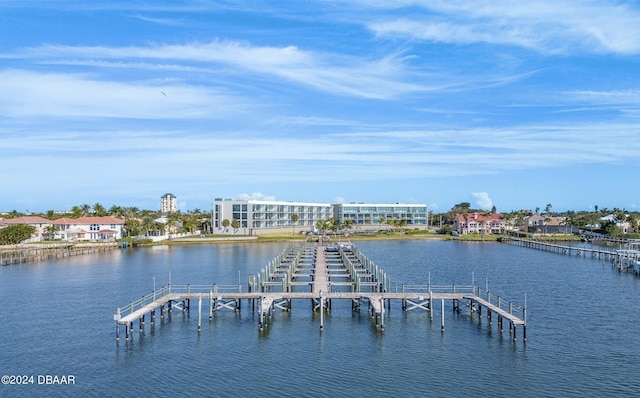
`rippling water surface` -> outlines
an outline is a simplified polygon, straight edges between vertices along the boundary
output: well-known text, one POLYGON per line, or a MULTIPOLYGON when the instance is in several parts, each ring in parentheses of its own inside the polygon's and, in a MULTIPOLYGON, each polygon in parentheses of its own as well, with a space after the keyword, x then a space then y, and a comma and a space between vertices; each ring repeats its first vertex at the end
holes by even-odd
POLYGON ((151 292, 154 278, 158 287, 167 283, 170 275, 172 284, 227 284, 246 283, 247 274, 256 273, 284 248, 286 244, 230 244, 205 246, 163 247, 118 251, 54 261, 0 268, 1 336, 0 343, 1 375, 35 375, 34 385, 0 385, 0 396, 188 396, 261 396, 298 397, 531 396, 640 396, 640 387, 635 380, 636 367, 640 362, 640 338, 638 334, 640 279, 632 274, 620 273, 598 259, 566 256, 494 243, 469 243, 442 241, 365 241, 356 245, 397 283, 426 284, 430 277, 433 285, 487 285, 493 293, 523 305, 526 293, 528 314, 527 342, 511 340, 507 331, 502 335, 484 319, 470 318, 467 306, 458 314, 452 312, 449 302, 445 309, 445 332, 441 334, 439 306, 431 323, 427 312, 402 312, 399 301, 391 304, 384 334, 374 329, 365 309, 352 314, 350 303, 336 300, 320 334, 318 316, 312 313, 310 303, 294 300, 292 313, 276 312, 268 331, 258 332, 257 317, 244 302, 241 313, 217 312, 211 324, 204 317, 202 333, 197 335, 197 311, 179 313, 139 335, 136 321, 133 341, 115 343, 114 309, 151 292), (37 385, 37 375, 74 375, 75 385, 37 385))

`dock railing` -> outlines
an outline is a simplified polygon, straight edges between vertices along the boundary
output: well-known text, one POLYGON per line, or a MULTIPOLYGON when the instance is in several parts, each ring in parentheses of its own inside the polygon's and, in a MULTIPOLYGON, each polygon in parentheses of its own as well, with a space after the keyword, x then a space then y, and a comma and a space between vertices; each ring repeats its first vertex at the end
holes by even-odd
POLYGON ((492 294, 491 292, 480 288, 479 286, 474 286, 474 290, 473 294, 477 297, 482 299, 488 302, 492 305, 500 309, 521 319, 526 322, 526 293, 524 296, 524 305, 519 305, 514 302, 497 295, 492 294))
POLYGON ((148 294, 143 296, 139 300, 134 300, 125 306, 116 309, 116 316, 124 317, 140 309, 153 302, 171 294, 210 293, 214 296, 218 293, 242 293, 242 287, 240 284, 230 285, 220 285, 216 284, 208 285, 194 285, 188 284, 186 285, 167 285, 155 290, 148 294))
POLYGON ((458 294, 474 294, 473 286, 469 285, 455 285, 457 284, 449 285, 411 285, 401 284, 402 293, 410 293, 414 294, 419 293, 425 293, 427 296, 429 293, 458 294))

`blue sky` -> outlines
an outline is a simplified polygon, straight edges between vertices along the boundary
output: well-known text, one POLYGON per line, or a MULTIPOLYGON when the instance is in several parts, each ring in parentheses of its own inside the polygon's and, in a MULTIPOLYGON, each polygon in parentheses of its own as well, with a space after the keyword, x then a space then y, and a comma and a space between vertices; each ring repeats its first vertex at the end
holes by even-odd
POLYGON ((256 198, 316 202, 425 203, 438 213, 466 200, 476 207, 506 211, 551 206, 556 210, 590 210, 595 206, 640 211, 640 3, 620 1, 542 1, 531 2, 434 0, 272 1, 152 1, 0 0, 0 186, 0 211, 41 211, 64 209, 85 203, 159 209, 160 196, 168 192, 177 196, 180 210, 209 209, 214 198, 256 198))

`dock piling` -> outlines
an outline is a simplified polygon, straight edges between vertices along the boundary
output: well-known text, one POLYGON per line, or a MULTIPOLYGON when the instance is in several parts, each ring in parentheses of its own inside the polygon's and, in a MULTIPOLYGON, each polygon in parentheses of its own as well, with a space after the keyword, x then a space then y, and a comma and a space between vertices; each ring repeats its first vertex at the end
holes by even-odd
POLYGON ((444 307, 445 307, 444 303, 444 299, 441 299, 441 332, 444 333, 445 327, 444 325, 445 323, 444 307))
POLYGON ((202 298, 199 298, 198 303, 198 326, 197 331, 199 335, 201 331, 201 312, 202 302, 202 298))

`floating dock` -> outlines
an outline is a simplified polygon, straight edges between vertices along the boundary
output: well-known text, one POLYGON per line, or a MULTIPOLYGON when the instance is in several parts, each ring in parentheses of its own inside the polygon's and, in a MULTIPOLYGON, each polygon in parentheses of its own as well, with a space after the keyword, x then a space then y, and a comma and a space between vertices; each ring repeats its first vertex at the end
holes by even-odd
POLYGON ((212 321, 214 312, 222 310, 240 311, 244 301, 259 313, 258 329, 264 331, 276 309, 291 311, 293 300, 311 300, 313 311, 320 313, 319 330, 324 330, 324 314, 330 311, 332 300, 350 300, 354 313, 366 306, 376 328, 383 332, 385 328, 385 314, 391 307, 391 301, 400 301, 404 311, 419 310, 429 311, 432 322, 438 300, 441 314, 441 332, 445 330, 445 300, 451 300, 453 311, 461 312, 460 302, 467 302, 471 317, 477 312, 481 317, 483 307, 490 325, 494 315, 498 319, 498 329, 502 334, 505 319, 509 325, 509 333, 516 341, 516 327, 520 325, 526 342, 526 295, 525 306, 519 306, 475 285, 465 286, 441 286, 425 285, 395 285, 394 292, 386 273, 365 256, 351 243, 325 244, 321 241, 316 244, 293 245, 284 250, 257 274, 248 276, 246 292, 240 282, 236 285, 167 285, 123 307, 117 308, 114 317, 116 324, 116 341, 120 341, 120 331, 124 327, 126 340, 133 338, 134 322, 139 322, 139 332, 143 333, 147 319, 153 328, 158 314, 162 319, 174 310, 190 311, 192 302, 196 299, 198 307, 198 334, 201 330, 202 324, 203 301, 206 316, 212 321))

